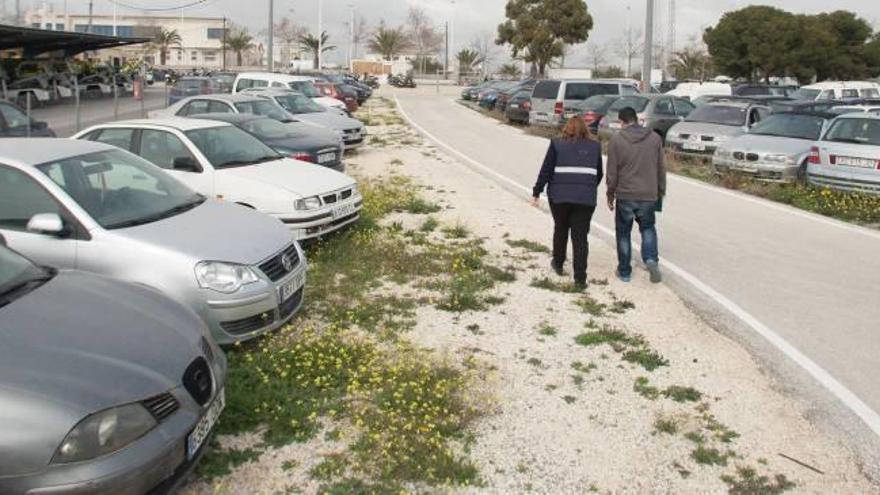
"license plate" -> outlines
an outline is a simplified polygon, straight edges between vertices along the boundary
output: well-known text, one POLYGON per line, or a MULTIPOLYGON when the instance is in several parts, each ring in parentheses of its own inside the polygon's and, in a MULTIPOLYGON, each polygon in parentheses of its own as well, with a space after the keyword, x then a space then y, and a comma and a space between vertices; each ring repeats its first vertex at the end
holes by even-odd
POLYGON ((318 155, 317 160, 319 164, 322 164, 334 161, 336 160, 336 153, 325 153, 323 154, 318 155))
POLYGON ((509 104, 510 108, 517 109, 519 108, 519 104, 509 104))
POLYGON ((304 282, 302 274, 298 274, 290 280, 283 285, 279 287, 279 300, 283 303, 291 297, 303 286, 304 282))
POLYGON ((225 406, 225 391, 221 389, 203 417, 199 421, 194 429, 189 435, 187 439, 187 459, 192 460, 210 433, 220 416, 225 406))
POLYGON ((697 151, 704 151, 706 150, 706 146, 702 144, 694 143, 687 143, 687 142, 682 144, 682 148, 686 150, 697 151))
POLYGON ((348 216, 355 213, 356 209, 355 204, 351 203, 346 205, 341 206, 333 210, 332 215, 334 219, 337 219, 348 216))
POLYGON ((869 168, 873 169, 877 163, 875 160, 858 158, 850 157, 837 157, 836 162, 838 165, 845 166, 860 168, 869 168))
POLYGON ((545 114, 535 114, 534 120, 535 119, 536 121, 547 122, 548 120, 548 116, 545 114))

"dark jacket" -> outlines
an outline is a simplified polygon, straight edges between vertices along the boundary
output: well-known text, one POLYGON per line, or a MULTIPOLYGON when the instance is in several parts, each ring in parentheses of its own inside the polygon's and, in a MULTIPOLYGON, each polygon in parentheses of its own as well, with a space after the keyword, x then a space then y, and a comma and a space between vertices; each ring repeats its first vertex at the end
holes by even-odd
POLYGON ((547 194, 551 203, 569 203, 593 206, 597 205, 597 188, 603 177, 603 169, 601 145, 597 141, 587 140, 552 140, 549 147, 536 183, 533 190, 533 197, 539 197, 549 183, 547 194))
POLYGON ((607 198, 636 201, 656 201, 666 193, 666 173, 662 140, 652 129, 639 126, 630 126, 617 133, 610 141, 608 155, 607 198))

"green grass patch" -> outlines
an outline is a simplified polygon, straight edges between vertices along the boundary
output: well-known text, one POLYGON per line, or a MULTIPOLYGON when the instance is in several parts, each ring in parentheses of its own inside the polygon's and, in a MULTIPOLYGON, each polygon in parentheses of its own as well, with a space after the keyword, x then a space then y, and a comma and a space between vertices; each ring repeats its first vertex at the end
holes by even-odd
POLYGON ((587 364, 585 364, 579 361, 574 361, 576 362, 571 363, 571 368, 579 372, 587 374, 596 369, 597 369, 597 365, 591 362, 587 364))
POLYGON ((698 402, 704 396, 701 392, 691 387, 676 386, 674 385, 666 388, 662 392, 664 396, 677 402, 698 402))
POLYGON ((721 480, 729 486, 729 495, 779 495, 785 492, 796 488, 796 484, 789 480, 782 474, 776 474, 772 479, 768 476, 764 475, 759 475, 755 469, 748 467, 738 467, 736 471, 735 475, 722 475, 721 480))
POLYGON ((539 278, 534 278, 529 286, 545 290, 563 293, 582 293, 583 289, 578 288, 572 282, 558 282, 547 277, 543 277, 539 278))
POLYGON ((642 366, 646 371, 653 371, 660 367, 669 365, 669 361, 655 351, 648 349, 642 348, 624 352, 623 359, 628 362, 642 366))
POLYGON ((209 452, 197 466, 196 470, 196 474, 204 480, 209 480, 230 474, 234 468, 244 463, 254 461, 259 458, 261 451, 253 449, 247 449, 239 450, 235 449, 225 450, 220 450, 216 445, 212 445, 212 449, 209 452))
POLYGON ((457 224, 451 226, 447 226, 441 229, 441 230, 448 238, 453 239, 466 239, 469 235, 469 231, 466 226, 460 223, 455 223, 457 224))
POLYGON ((650 400, 655 400, 660 396, 660 391, 655 387, 651 385, 648 378, 644 377, 638 377, 635 381, 633 386, 633 390, 640 395, 650 400))
POLYGON ((575 403, 577 399, 576 398, 576 397, 569 395, 565 395, 564 397, 563 395, 563 399, 568 405, 575 403))
POLYGON ((709 465, 726 466, 729 458, 734 455, 730 452, 722 453, 720 450, 700 445, 691 453, 691 457, 696 463, 704 465, 709 465))
POLYGON ((655 432, 664 434, 675 435, 679 430, 678 421, 673 417, 665 416, 661 416, 656 419, 654 425, 655 432))
POLYGON ((628 300, 622 299, 613 301, 609 309, 610 312, 617 314, 623 314, 630 310, 635 308, 635 304, 628 300))
POLYGON ((607 305, 599 302, 595 299, 588 295, 583 296, 578 298, 573 302, 585 313, 595 317, 602 317, 607 309, 607 305))
POLYGON ((545 253, 549 254, 551 252, 550 248, 549 248, 542 244, 532 241, 526 239, 522 239, 514 240, 508 239, 505 241, 508 246, 515 248, 522 249, 528 252, 535 253, 545 253))
POLYGON ((331 454, 324 457, 322 461, 311 469, 309 473, 312 478, 317 480, 326 481, 340 477, 345 473, 347 464, 349 464, 349 461, 344 454, 331 454))
POLYGON ((439 226, 439 222, 433 217, 429 217, 420 225, 420 231, 426 233, 435 231, 439 226))
POLYGON ((558 335, 558 329, 546 322, 542 322, 538 327, 538 333, 543 336, 548 336, 552 337, 558 335))
POLYGON ((413 214, 429 214, 436 213, 442 210, 442 207, 435 203, 430 202, 417 196, 415 196, 410 198, 408 202, 404 204, 403 211, 413 214))
POLYGON ((627 346, 640 347, 646 344, 644 340, 641 336, 635 336, 616 328, 611 327, 606 325, 599 329, 594 331, 583 333, 575 337, 575 342, 580 345, 588 347, 606 344, 612 345, 616 350, 625 348, 627 346))

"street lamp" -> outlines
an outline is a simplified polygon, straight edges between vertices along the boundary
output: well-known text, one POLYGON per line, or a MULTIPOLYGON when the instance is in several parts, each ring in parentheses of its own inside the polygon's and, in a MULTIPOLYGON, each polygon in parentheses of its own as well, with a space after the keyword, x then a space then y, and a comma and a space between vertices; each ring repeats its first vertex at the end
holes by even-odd
POLYGON ((274 35, 274 0, 269 0, 268 36, 267 45, 267 67, 269 72, 274 71, 274 45, 273 41, 274 35))
POLYGON ((323 25, 323 0, 318 0, 318 22, 317 45, 318 71, 322 70, 323 64, 323 41, 322 37, 323 25))
POLYGON ((644 46, 644 54, 642 76, 643 89, 646 93, 650 92, 651 84, 651 74, 653 66, 653 35, 654 13, 654 0, 647 0, 646 11, 645 33, 644 46))

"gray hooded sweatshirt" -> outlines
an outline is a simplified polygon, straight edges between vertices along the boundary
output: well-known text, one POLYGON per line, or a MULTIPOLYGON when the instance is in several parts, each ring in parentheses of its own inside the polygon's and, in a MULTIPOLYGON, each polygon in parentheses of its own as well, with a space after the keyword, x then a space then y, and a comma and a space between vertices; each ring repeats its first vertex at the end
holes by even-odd
POLYGON ((634 125, 624 129, 612 137, 609 145, 606 177, 608 198, 635 201, 656 201, 666 193, 666 172, 664 160, 664 152, 661 138, 651 129, 634 125))

